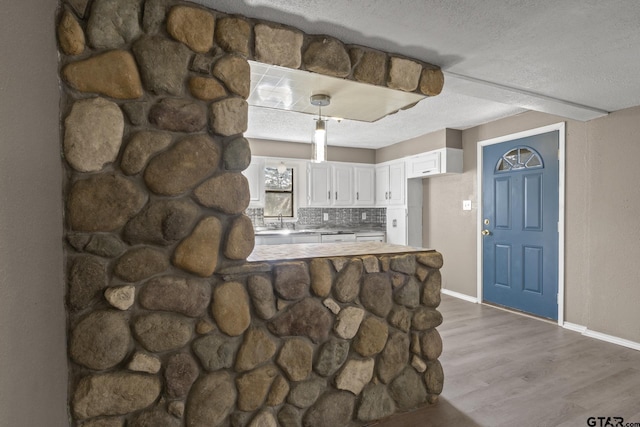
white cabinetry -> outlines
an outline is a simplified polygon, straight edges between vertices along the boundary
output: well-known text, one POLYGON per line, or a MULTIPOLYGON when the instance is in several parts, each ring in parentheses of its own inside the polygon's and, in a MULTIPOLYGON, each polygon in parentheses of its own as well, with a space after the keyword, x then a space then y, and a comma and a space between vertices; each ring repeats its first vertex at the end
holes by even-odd
MULTIPOLYGON (((393 208, 387 208, 386 241, 388 243, 400 245, 407 245, 407 209, 403 207, 399 208, 395 207, 393 208)), ((416 231, 412 230, 413 234, 416 231)))
POLYGON ((284 244, 288 244, 292 243, 291 236, 289 235, 268 235, 264 236, 255 236, 255 245, 269 245, 284 244))
POLYGON ((332 200, 331 195, 332 191, 331 180, 331 166, 325 163, 316 164, 311 162, 308 167, 308 206, 329 206, 332 200))
POLYGON ((373 166, 369 167, 365 166, 357 166, 353 168, 354 172, 355 198, 354 205, 359 206, 373 206, 375 203, 375 170, 373 166))
POLYGON ((316 234, 302 234, 298 235, 293 235, 291 236, 292 240, 292 243, 296 244, 307 243, 320 243, 320 235, 316 234))
POLYGON ((462 149, 443 148, 412 156, 407 158, 407 178, 414 178, 425 177, 448 173, 463 173, 462 149))
POLYGON ((318 164, 310 163, 308 167, 308 196, 309 206, 317 206, 321 207, 334 206, 349 206, 353 205, 354 198, 353 185, 353 166, 340 165, 325 163, 318 164))
POLYGON ((353 233, 346 233, 344 234, 322 234, 320 238, 321 243, 331 243, 352 242, 356 242, 356 235, 353 233))
POLYGON ((376 204, 382 206, 405 205, 405 174, 404 161, 402 161, 376 167, 375 172, 375 184, 376 204))
POLYGON ((269 235, 255 236, 255 244, 259 245, 293 244, 310 243, 320 243, 320 234, 289 234, 287 235, 269 235))
POLYGON ((356 241, 359 242, 380 242, 384 243, 386 241, 384 232, 379 234, 370 234, 362 235, 356 234, 356 241))
POLYGON ((352 205, 354 200, 353 187, 353 166, 333 165, 332 168, 333 174, 332 172, 333 196, 334 196, 332 201, 334 206, 348 206, 352 205))
POLYGON ((250 193, 250 207, 264 207, 264 185, 265 181, 264 170, 265 165, 263 159, 254 158, 248 168, 241 172, 244 174, 248 181, 250 193))

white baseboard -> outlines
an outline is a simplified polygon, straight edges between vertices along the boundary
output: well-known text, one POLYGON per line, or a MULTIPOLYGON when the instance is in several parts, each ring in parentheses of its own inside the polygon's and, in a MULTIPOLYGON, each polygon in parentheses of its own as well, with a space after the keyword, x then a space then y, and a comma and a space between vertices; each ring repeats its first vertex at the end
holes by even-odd
POLYGON ((587 331, 587 327, 585 326, 572 323, 568 322, 564 322, 562 326, 566 329, 567 329, 583 334, 587 331))
POLYGON ((629 348, 640 351, 640 343, 610 335, 590 330, 586 326, 575 324, 568 322, 564 322, 563 327, 570 330, 580 333, 585 336, 629 348))
POLYGON ((447 295, 473 303, 478 303, 478 299, 475 297, 470 296, 465 294, 453 291, 446 289, 441 289, 441 293, 447 295))
MULTIPOLYGON (((629 348, 640 351, 640 343, 614 336, 590 330, 585 326, 565 321, 562 326, 566 329, 577 332, 585 336, 629 348)), ((478 298, 446 289, 441 289, 441 293, 447 295, 473 303, 478 303, 478 298)))

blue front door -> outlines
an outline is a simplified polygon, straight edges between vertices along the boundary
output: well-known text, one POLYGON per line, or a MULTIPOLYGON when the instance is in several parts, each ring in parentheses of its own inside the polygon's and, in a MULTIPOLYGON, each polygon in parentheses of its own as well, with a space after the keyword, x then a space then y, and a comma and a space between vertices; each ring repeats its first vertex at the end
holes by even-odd
POLYGON ((558 161, 559 131, 548 132, 483 147, 482 203, 483 239, 483 300, 492 303, 551 319, 558 319, 558 229, 559 207, 559 165, 558 161))

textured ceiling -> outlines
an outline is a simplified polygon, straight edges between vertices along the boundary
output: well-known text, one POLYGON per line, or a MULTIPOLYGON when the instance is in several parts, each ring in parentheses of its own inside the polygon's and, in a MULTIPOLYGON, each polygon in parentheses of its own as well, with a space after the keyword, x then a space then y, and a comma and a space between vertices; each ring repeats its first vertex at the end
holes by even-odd
MULTIPOLYGON (((640 105, 640 3, 636 0, 510 0, 461 0, 320 0, 310 1, 288 0, 197 0, 212 9, 286 24, 311 34, 327 34, 348 43, 359 44, 393 53, 399 53, 441 66, 445 73, 445 88, 439 96, 425 99, 412 108, 372 123, 344 121, 330 124, 329 144, 376 148, 445 128, 463 129, 528 110, 542 111, 580 120, 587 120, 624 108, 640 105)), ((250 107, 248 137, 307 142, 313 122, 308 115, 250 107)))

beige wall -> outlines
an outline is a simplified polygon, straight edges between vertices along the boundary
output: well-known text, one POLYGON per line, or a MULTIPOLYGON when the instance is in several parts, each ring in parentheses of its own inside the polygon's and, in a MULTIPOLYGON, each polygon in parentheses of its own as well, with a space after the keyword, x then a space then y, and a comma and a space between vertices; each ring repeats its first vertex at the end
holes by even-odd
POLYGON ((640 156, 640 106, 615 113, 609 117, 592 121, 588 125, 589 154, 585 166, 588 171, 588 185, 585 209, 586 213, 587 243, 585 250, 588 289, 584 289, 589 297, 584 303, 588 310, 588 327, 593 330, 640 342, 640 283, 640 218, 640 188, 638 184, 640 173, 637 160, 640 156))
POLYGON ((379 163, 438 149, 447 147, 450 148, 462 148, 462 131, 451 129, 443 129, 438 131, 424 135, 376 150, 376 163, 379 163))
POLYGON ((0 23, 3 35, 0 39, 1 68, 0 74, 0 426, 68 426, 67 409, 67 385, 62 240, 62 185, 58 116, 59 101, 54 23, 56 2, 35 0, 3 2, 0 23))
MULTIPOLYGON (((67 384, 62 243, 61 171, 59 149, 57 60, 53 37, 55 2, 26 0, 4 4, 0 20, 3 36, 0 42, 3 64, 0 70, 0 364, 0 425, 67 426, 67 384)), ((640 223, 637 217, 640 205, 636 159, 640 157, 640 108, 633 108, 587 123, 567 122, 566 316, 568 321, 588 326, 593 330, 640 342, 639 287, 640 223)), ((476 185, 475 162, 477 141, 555 123, 563 119, 537 113, 529 113, 463 131, 462 143, 465 153, 464 174, 425 179, 425 243, 442 251, 445 257, 443 279, 445 288, 475 296, 476 282, 476 185), (473 199, 474 210, 466 213, 461 208, 462 199, 473 199)), ((378 150, 378 158, 373 150, 357 150, 329 147, 329 159, 374 163, 417 153, 438 143, 430 135, 403 143, 396 155, 390 150, 378 150)), ((294 157, 306 158, 310 146, 299 143, 294 157)), ((272 155, 259 146, 252 140, 255 155, 272 155)), ((276 154, 285 158, 292 145, 280 147, 276 154)))
MULTIPOLYGON (((311 153, 311 145, 309 144, 248 138, 253 156, 263 156, 302 159, 310 159, 311 153)), ((375 163, 376 150, 370 149, 352 148, 346 147, 328 146, 327 151, 327 159, 330 161, 336 161, 362 163, 375 163)))
MULTIPOLYGON (((637 281, 640 276, 640 264, 634 261, 640 257, 640 222, 637 217, 640 207, 640 190, 636 183, 639 174, 635 161, 640 155, 640 144, 636 143, 640 131, 640 107, 614 113, 607 117, 584 123, 566 120, 566 180, 565 321, 587 326, 591 330, 640 342, 640 311, 637 307, 640 291, 637 281)), ((560 122, 565 119, 540 113, 530 112, 463 131, 464 174, 438 177, 423 180, 424 194, 424 245, 436 248, 443 253, 445 261, 443 271, 443 288, 469 295, 476 296, 477 192, 476 157, 477 142, 488 139, 560 122), (473 211, 462 211, 461 204, 463 199, 473 200, 473 211)))

